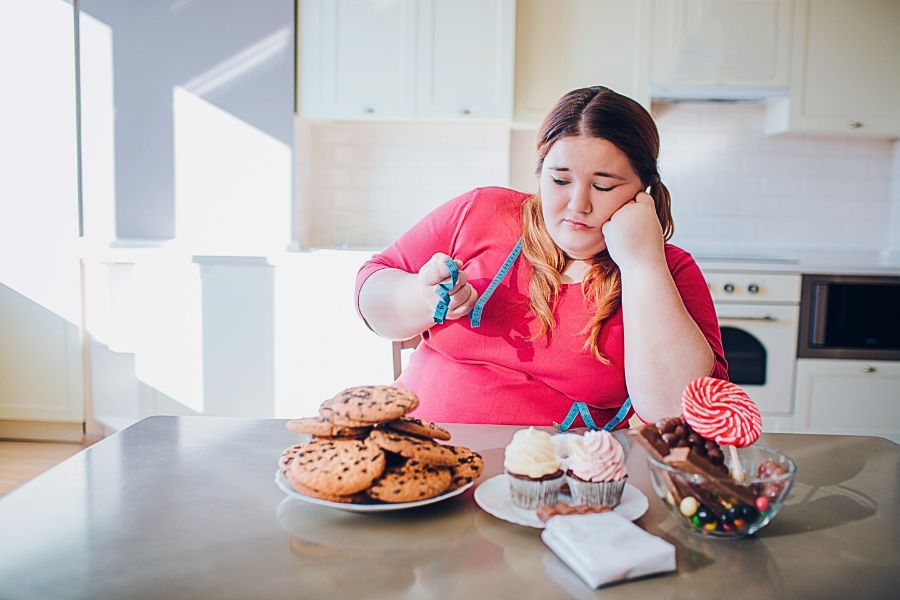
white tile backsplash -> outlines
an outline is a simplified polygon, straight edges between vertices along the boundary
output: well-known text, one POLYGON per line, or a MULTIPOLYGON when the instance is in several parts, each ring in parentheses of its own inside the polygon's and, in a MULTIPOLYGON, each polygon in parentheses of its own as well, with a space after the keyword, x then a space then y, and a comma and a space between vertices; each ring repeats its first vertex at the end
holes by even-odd
MULTIPOLYGON (((675 103, 654 105, 653 110, 661 135, 660 173, 671 194, 676 224, 674 242, 688 249, 777 254, 815 250, 892 251, 900 254, 900 142, 813 136, 767 136, 763 134, 764 106, 754 104, 675 103)), ((298 195, 298 231, 306 232, 302 244, 308 247, 383 247, 442 202, 479 185, 508 185, 524 191, 534 190, 534 130, 511 130, 503 124, 451 123, 347 123, 313 122, 298 128, 298 195)))
POLYGON ((884 250, 888 237, 887 223, 891 210, 891 184, 896 188, 897 170, 891 142, 805 136, 764 136, 763 131, 764 106, 752 104, 679 103, 653 105, 661 138, 660 173, 671 193, 676 225, 674 242, 690 249, 714 249, 773 253, 815 250, 884 250))

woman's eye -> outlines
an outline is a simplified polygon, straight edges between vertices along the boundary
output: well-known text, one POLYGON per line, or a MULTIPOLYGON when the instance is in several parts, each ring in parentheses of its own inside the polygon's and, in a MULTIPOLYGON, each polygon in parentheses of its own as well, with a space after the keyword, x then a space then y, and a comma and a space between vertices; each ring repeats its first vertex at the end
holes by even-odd
POLYGON ((598 185, 594 184, 593 183, 593 188, 598 191, 603 192, 608 192, 612 190, 614 188, 604 188, 598 185))
POLYGON ((553 177, 552 179, 555 184, 562 186, 566 185, 571 182, 564 180, 563 180, 553 177))

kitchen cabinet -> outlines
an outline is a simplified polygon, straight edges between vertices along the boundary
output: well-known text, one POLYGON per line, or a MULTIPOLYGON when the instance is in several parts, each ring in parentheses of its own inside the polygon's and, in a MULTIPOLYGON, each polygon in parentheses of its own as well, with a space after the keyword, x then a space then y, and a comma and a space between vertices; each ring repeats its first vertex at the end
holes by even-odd
POLYGON ((900 22, 900 3, 896 0, 861 0, 855 3, 838 0, 797 0, 796 7, 789 99, 772 100, 768 109, 766 127, 767 133, 820 133, 889 138, 900 135, 900 38, 897 27, 900 22))
POLYGON ((518 0, 516 20, 516 39, 515 122, 534 128, 563 93, 581 87, 604 85, 641 102, 646 107, 650 107, 646 82, 650 27, 645 1, 601 0, 562 0, 551 2, 540 0, 518 0))
POLYGON ((795 400, 796 408, 795 417, 796 431, 815 433, 834 433, 883 436, 900 443, 900 362, 883 361, 819 359, 799 359, 797 363, 795 400))
POLYGON ((713 0, 655 0, 652 4, 651 68, 650 81, 652 94, 666 96, 666 90, 680 92, 687 87, 728 86, 780 89, 786 94, 791 55, 791 21, 793 17, 793 0, 740 0, 728 2, 713 0))
POLYGON ((511 113, 515 26, 515 0, 393 0, 304 0, 301 5, 300 28, 300 114, 306 118, 338 119, 473 118, 509 118, 511 113))

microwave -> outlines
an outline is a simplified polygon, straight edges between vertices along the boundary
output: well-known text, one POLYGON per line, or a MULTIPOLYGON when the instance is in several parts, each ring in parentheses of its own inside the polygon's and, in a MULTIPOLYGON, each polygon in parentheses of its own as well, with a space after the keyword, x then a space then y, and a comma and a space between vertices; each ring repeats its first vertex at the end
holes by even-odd
POLYGON ((847 276, 809 274, 802 277, 800 329, 798 343, 798 358, 827 358, 900 361, 900 276, 847 276))

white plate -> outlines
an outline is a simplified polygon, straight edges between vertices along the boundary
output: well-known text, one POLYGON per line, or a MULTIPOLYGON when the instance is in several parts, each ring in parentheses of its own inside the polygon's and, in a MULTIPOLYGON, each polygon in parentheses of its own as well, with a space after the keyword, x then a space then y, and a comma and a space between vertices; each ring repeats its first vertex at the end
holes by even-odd
POLYGON ((275 483, 285 494, 293 498, 312 504, 352 512, 383 512, 407 509, 432 504, 457 496, 472 486, 475 482, 471 482, 446 494, 418 501, 401 503, 387 503, 357 504, 336 502, 315 498, 301 494, 295 490, 283 475, 280 470, 276 470, 275 477, 275 483))
MULTIPOLYGON (((485 481, 478 486, 473 494, 477 504, 488 513, 498 518, 512 523, 541 529, 545 527, 545 523, 538 518, 535 510, 524 509, 513 505, 509 497, 507 475, 500 474, 485 481)), ((630 520, 636 520, 645 514, 649 507, 649 502, 645 494, 633 485, 626 483, 620 503, 613 511, 630 520)), ((560 494, 560 502, 571 502, 571 497, 565 494, 560 494)))

